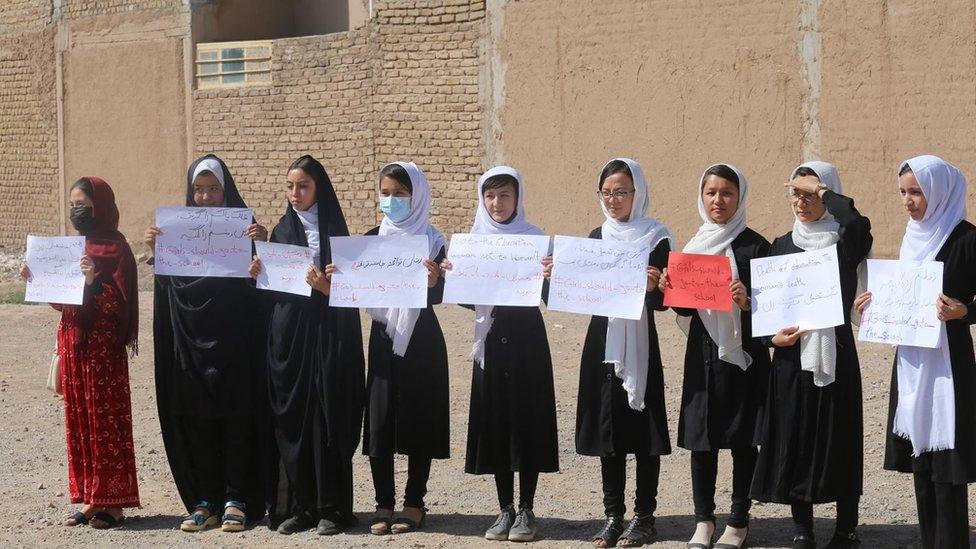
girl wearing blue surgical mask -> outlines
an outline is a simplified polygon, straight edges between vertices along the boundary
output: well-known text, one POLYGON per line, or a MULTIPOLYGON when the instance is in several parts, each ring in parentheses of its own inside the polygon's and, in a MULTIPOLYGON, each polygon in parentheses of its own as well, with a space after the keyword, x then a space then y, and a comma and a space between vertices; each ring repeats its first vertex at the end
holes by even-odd
POLYGON ((444 336, 432 306, 441 302, 444 284, 438 265, 445 257, 445 241, 443 235, 429 223, 430 191, 426 176, 414 163, 394 162, 381 169, 378 185, 379 206, 384 215, 381 224, 365 234, 382 236, 405 235, 427 235, 430 255, 425 261, 428 271, 428 303, 425 309, 368 309, 373 320, 369 340, 366 410, 363 439, 363 453, 369 456, 376 501, 376 513, 369 530, 375 535, 398 534, 422 528, 426 513, 424 502, 432 460, 449 458, 449 392, 448 359, 444 336), (394 518, 395 495, 394 454, 408 455, 408 472, 402 512, 394 518))

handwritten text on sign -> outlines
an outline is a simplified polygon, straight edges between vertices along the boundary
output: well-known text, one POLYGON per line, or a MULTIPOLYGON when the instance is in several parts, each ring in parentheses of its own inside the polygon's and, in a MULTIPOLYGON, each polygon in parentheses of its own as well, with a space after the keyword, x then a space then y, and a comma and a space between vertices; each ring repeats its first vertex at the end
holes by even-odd
POLYGON ((668 277, 670 285, 666 290, 664 296, 664 305, 675 307, 727 311, 731 311, 732 299, 729 287, 731 280, 731 263, 726 255, 687 254, 676 252, 670 252, 668 262, 668 277))
POLYGON ((81 259, 85 254, 85 238, 81 236, 57 237, 43 237, 27 235, 26 262, 31 275, 26 287, 25 301, 79 305, 83 303, 84 277, 80 268, 81 259))
POLYGON ((844 324, 844 317, 837 251, 836 245, 819 250, 750 260, 752 288, 752 329, 754 337, 772 335, 782 328, 797 326, 802 330, 823 329, 844 324))
POLYGON ((938 346, 943 323, 938 319, 936 303, 943 284, 943 263, 932 261, 923 262, 867 259, 867 290, 872 293, 871 302, 862 315, 858 337, 859 340, 900 345, 934 348, 938 346))
POLYGON ((543 284, 542 261, 548 252, 550 237, 542 235, 505 235, 455 234, 451 239, 448 257, 453 268, 445 273, 444 302, 477 305, 508 306, 539 306, 543 284))
POLYGON ((641 318, 645 300, 649 246, 634 243, 562 236, 556 235, 554 243, 553 262, 548 309, 577 313, 636 320, 641 318))
POLYGON ((156 238, 155 251, 155 273, 161 275, 205 277, 234 277, 245 278, 250 276, 247 271, 251 258, 251 241, 245 234, 246 229, 252 222, 252 214, 249 209, 239 208, 169 207, 157 207, 156 212, 156 225, 163 233, 156 238))
POLYGON ((259 241, 254 241, 255 249, 262 266, 261 271, 256 281, 256 285, 259 289, 279 291, 298 295, 309 296, 311 292, 311 288, 306 281, 308 269, 313 263, 313 253, 309 247, 259 241))
POLYGON ((330 238, 332 261, 336 269, 332 277, 330 295, 330 305, 336 307, 356 308, 367 307, 427 308, 428 270, 423 261, 429 257, 429 244, 427 235, 412 236, 358 236, 330 238))

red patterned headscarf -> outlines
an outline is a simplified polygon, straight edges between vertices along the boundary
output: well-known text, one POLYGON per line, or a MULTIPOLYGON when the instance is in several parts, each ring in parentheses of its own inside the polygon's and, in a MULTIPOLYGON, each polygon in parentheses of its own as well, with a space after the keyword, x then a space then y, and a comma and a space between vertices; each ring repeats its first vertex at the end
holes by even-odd
POLYGON ((93 208, 94 226, 86 235, 86 253, 95 264, 96 279, 99 283, 113 286, 120 295, 119 320, 119 329, 124 332, 124 344, 134 353, 138 353, 138 294, 136 262, 125 237, 118 231, 119 213, 111 187, 103 180, 97 177, 88 176, 84 178, 91 184, 93 208))

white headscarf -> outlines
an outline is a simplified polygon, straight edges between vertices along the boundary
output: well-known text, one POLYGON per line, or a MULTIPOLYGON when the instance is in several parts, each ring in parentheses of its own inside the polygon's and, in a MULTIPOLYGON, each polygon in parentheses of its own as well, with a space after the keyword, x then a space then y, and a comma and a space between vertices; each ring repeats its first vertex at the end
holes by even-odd
POLYGON ((218 180, 222 189, 225 187, 225 175, 222 167, 219 161, 214 158, 206 158, 197 163, 191 178, 191 182, 204 171, 210 171, 218 180))
MULTIPOLYGON (((800 339, 801 370, 812 372, 814 384, 819 387, 827 386, 835 380, 836 360, 836 335, 834 328, 811 330, 802 335, 800 339)), ((838 231, 840 226, 833 216, 825 209, 823 216, 818 221, 806 222, 795 219, 792 235, 794 244, 805 251, 811 251, 826 248, 837 243, 839 239, 838 231)), ((798 170, 805 167, 814 171, 822 184, 837 194, 842 194, 842 186, 835 167, 830 163, 819 161, 808 161, 795 168, 791 174, 790 180, 794 179, 798 170)))
MULTIPOLYGON (((632 409, 640 411, 644 409, 644 397, 647 379, 649 355, 648 331, 649 327, 648 315, 652 314, 644 306, 640 320, 631 320, 619 318, 608 318, 605 354, 604 362, 615 364, 615 375, 622 380, 624 388, 628 395, 628 403, 632 409)), ((624 162, 630 170, 635 190, 629 221, 617 221, 611 217, 604 201, 599 201, 606 219, 602 226, 602 238, 607 240, 624 241, 648 245, 652 252, 661 241, 667 239, 675 247, 673 238, 666 227, 658 221, 647 217, 650 201, 647 185, 643 170, 636 161, 626 158, 615 158, 606 165, 617 160, 624 162)))
MULTIPOLYGON (((442 234, 430 224, 428 217, 431 199, 429 184, 425 175, 414 162, 395 162, 383 167, 395 164, 405 169, 410 179, 411 185, 410 215, 402 222, 394 222, 385 215, 378 230, 379 236, 400 235, 424 235, 428 237, 430 259, 434 259, 445 244, 445 240, 442 234)), ((423 309, 403 308, 369 308, 368 312, 374 320, 385 325, 387 334, 393 341, 393 353, 401 357, 405 355, 417 321, 423 309)), ((379 181, 377 181, 377 190, 379 190, 379 181)))
MULTIPOLYGON (((897 346, 897 368, 898 398, 893 428, 895 434, 911 441, 914 455, 918 456, 924 452, 953 449, 955 441, 955 399, 950 354, 944 325, 940 331, 940 338, 937 348, 897 346)), ((901 166, 909 165, 927 200, 926 211, 921 221, 909 219, 900 249, 899 260, 933 261, 952 232, 966 216, 967 180, 957 168, 936 156, 925 155, 906 160, 901 166)))
POLYGON ((313 257, 313 264, 318 266, 320 262, 321 247, 319 230, 318 207, 318 203, 313 203, 308 210, 302 211, 295 209, 294 210, 298 217, 305 233, 308 247, 312 251, 313 257))
MULTIPOLYGON (((474 234, 544 235, 543 231, 526 221, 525 210, 523 206, 524 196, 524 186, 519 173, 514 168, 507 166, 498 166, 487 171, 480 177, 477 188, 478 198, 478 206, 474 223, 469 233, 474 234), (487 180, 498 175, 509 175, 517 181, 517 199, 514 217, 507 223, 500 223, 494 220, 484 205, 483 186, 487 180)), ((475 336, 471 356, 484 370, 485 364, 485 342, 493 324, 491 313, 494 307, 485 305, 476 305, 475 336)))
MULTIPOLYGON (((694 237, 688 242, 683 251, 689 253, 728 256, 731 265, 732 277, 738 278, 737 266, 731 244, 746 228, 746 209, 748 194, 748 182, 742 173, 730 164, 716 164, 709 167, 704 173, 698 185, 697 199, 698 211, 703 223, 694 237), (724 166, 732 170, 738 178, 739 200, 736 211, 730 219, 723 224, 718 224, 712 221, 707 212, 702 197, 702 192, 708 172, 718 166, 724 166)), ((721 360, 737 365, 745 371, 753 361, 742 347, 741 312, 734 307, 732 311, 698 310, 697 312, 708 334, 718 347, 718 355, 721 360)), ((677 316, 679 327, 687 334, 690 327, 691 317, 677 316)))

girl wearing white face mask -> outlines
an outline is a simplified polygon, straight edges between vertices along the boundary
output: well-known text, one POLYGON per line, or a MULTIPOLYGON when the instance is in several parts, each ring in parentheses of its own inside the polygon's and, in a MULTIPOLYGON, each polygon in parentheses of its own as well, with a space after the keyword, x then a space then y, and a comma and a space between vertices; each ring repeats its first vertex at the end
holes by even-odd
POLYGON ((773 336, 761 338, 765 344, 774 348, 767 395, 759 440, 760 450, 750 495, 756 500, 790 505, 795 527, 794 549, 816 548, 813 530, 813 504, 837 502, 835 533, 829 547, 855 547, 860 545, 855 533, 858 520, 858 503, 863 487, 863 443, 862 398, 860 371, 850 317, 858 281, 857 269, 870 252, 872 244, 870 221, 858 212, 852 199, 841 194, 841 184, 834 165, 813 160, 796 167, 786 183, 795 220, 793 230, 775 239, 770 248, 770 256, 791 254, 837 246, 841 290, 846 323, 833 328, 804 332, 795 327, 784 328, 773 336))
POLYGON ((430 255, 423 261, 428 270, 428 306, 423 309, 367 309, 373 320, 369 340, 366 408, 363 439, 363 453, 369 457, 376 499, 376 514, 371 525, 371 533, 378 535, 404 533, 423 527, 426 511, 424 503, 432 460, 449 458, 449 395, 448 358, 445 340, 433 308, 442 298, 444 284, 438 265, 445 255, 443 235, 429 223, 430 191, 426 176, 413 162, 394 162, 381 169, 378 184, 379 205, 384 217, 380 225, 365 234, 370 235, 427 235, 430 255), (402 514, 394 518, 395 491, 394 470, 394 454, 408 455, 408 472, 402 514))
MULTIPOLYGON (((967 484, 976 481, 976 363, 970 327, 976 320, 976 227, 965 219, 967 181, 958 169, 936 156, 924 155, 903 162, 899 171, 899 190, 909 218, 899 253, 899 259, 921 261, 941 261, 944 265, 943 291, 935 299, 938 318, 944 323, 943 338, 935 349, 905 346, 898 346, 893 366, 884 469, 913 474, 920 528, 924 549, 969 547, 967 484)), ((870 292, 858 297, 855 305, 862 311, 870 302, 870 292)))

